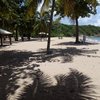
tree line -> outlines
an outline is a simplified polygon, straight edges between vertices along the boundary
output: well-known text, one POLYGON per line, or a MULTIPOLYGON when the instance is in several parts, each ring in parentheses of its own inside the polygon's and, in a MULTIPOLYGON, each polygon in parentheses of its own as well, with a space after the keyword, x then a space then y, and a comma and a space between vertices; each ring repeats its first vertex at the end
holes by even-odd
POLYGON ((38 29, 38 32, 42 30, 42 31, 46 32, 44 31, 48 32, 47 50, 47 54, 51 53, 50 52, 50 40, 52 29, 52 23, 53 19, 54 11, 56 11, 56 14, 54 15, 59 15, 60 19, 61 18, 65 16, 68 16, 71 20, 75 21, 75 34, 76 38, 75 43, 79 43, 79 25, 78 21, 79 17, 88 17, 92 14, 96 14, 96 7, 98 4, 97 0, 0 0, 0 26, 1 28, 10 30, 14 32, 15 34, 15 39, 18 40, 18 33, 19 33, 23 40, 24 35, 28 35, 27 36, 30 41, 30 37, 32 30, 37 31, 34 29, 38 29), (41 6, 38 4, 41 4, 43 2, 40 12, 41 17, 39 19, 39 15, 37 13, 36 15, 38 6, 41 6), (46 29, 48 30, 45 30, 46 29), (25 34, 26 33, 28 34, 25 34))
MULTIPOLYGON (((59 23, 57 24, 53 24, 53 26, 51 36, 55 37, 58 36, 66 36, 64 37, 68 36, 67 37, 75 36, 75 25, 67 25, 59 23)), ((79 26, 79 34, 81 35, 94 36, 100 36, 100 27, 99 26, 87 25, 81 25, 83 26, 79 26)))

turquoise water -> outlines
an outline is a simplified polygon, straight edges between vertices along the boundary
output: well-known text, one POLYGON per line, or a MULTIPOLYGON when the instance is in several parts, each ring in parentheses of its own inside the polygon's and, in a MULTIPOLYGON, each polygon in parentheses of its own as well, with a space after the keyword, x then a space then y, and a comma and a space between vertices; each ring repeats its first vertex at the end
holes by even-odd
POLYGON ((91 36, 87 38, 89 39, 89 40, 97 42, 100 42, 100 37, 95 36, 91 36))

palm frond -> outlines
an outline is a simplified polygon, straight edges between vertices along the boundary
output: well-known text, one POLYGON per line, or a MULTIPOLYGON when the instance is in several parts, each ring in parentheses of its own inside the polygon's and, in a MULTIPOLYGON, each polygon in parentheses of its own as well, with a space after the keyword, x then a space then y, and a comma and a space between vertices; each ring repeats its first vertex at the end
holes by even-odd
POLYGON ((50 5, 49 7, 51 0, 44 0, 43 4, 41 8, 41 14, 42 16, 45 12, 49 11, 49 9, 50 5))

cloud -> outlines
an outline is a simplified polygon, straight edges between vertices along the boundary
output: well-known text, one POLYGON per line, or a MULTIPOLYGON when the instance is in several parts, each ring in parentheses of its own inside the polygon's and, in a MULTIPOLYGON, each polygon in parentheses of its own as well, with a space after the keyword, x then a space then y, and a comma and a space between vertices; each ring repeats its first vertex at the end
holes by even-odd
POLYGON ((100 0, 96 0, 99 2, 100 4, 100 0))
MULTIPOLYGON (((79 25, 91 25, 100 26, 100 6, 97 6, 96 10, 97 8, 97 13, 98 14, 94 15, 89 16, 91 17, 79 18, 79 25)), ((60 22, 61 23, 65 24, 69 24, 70 25, 74 23, 67 17, 65 17, 61 19, 60 22)), ((54 16, 53 20, 55 20, 60 16, 54 16)), ((40 10, 40 9, 42 5, 43 4, 41 4, 38 9, 39 12, 40 10)), ((97 1, 100 3, 100 0, 97 1)), ((42 3, 43 3, 43 2, 42 1, 42 3)))
MULTIPOLYGON (((97 6, 96 10, 97 8, 97 13, 98 14, 94 15, 89 16, 91 17, 79 18, 79 25, 91 25, 100 26, 100 6, 97 6)), ((65 18, 62 18, 60 22, 64 24, 69 24, 69 25, 73 24, 72 21, 67 17, 63 17, 65 18)), ((99 1, 100 3, 100 0, 98 0, 99 1)))

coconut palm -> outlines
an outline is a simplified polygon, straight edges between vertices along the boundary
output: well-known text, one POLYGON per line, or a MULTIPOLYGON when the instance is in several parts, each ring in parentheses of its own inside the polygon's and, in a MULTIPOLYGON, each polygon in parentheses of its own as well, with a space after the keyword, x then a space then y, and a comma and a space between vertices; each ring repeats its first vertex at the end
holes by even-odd
POLYGON ((51 12, 49 26, 48 35, 47 48, 47 54, 48 54, 52 53, 50 52, 50 48, 51 36, 52 23, 53 19, 53 14, 55 6, 55 0, 44 0, 44 1, 41 12, 43 14, 44 11, 47 11, 47 9, 44 9, 50 7, 49 3, 50 5, 51 3, 51 12))
POLYGON ((55 4, 55 0, 52 1, 51 11, 50 20, 49 27, 48 36, 47 49, 47 54, 50 54, 50 41, 51 43, 50 39, 51 35, 52 23, 53 19, 53 15, 55 4))
MULTIPOLYGON (((49 25, 48 37, 47 48, 47 54, 51 53, 50 52, 50 43, 51 31, 52 23, 54 8, 55 4, 55 0, 51 0, 53 1, 49 0, 44 0, 43 3, 41 10, 41 13, 43 17, 44 13, 49 6, 50 8, 50 1, 52 3, 51 9, 51 13, 49 25)), ((43 0, 38 0, 32 1, 34 0, 26 0, 26 3, 24 4, 26 4, 28 9, 27 10, 27 14, 28 18, 33 16, 36 12, 36 11, 38 4, 43 0), (34 6, 33 7, 33 5, 34 5, 34 6)))
POLYGON ((78 21, 79 17, 83 17, 90 16, 90 14, 96 14, 96 9, 95 9, 97 5, 97 0, 62 0, 64 1, 60 0, 57 0, 57 8, 56 6, 57 10, 57 14, 59 14, 63 17, 67 15, 69 17, 73 20, 75 20, 76 26, 76 43, 80 42, 79 41, 79 36, 78 21))
POLYGON ((24 2, 27 9, 26 11, 27 15, 27 19, 34 16, 38 7, 38 5, 43 1, 41 0, 25 0, 25 2, 24 2))
POLYGON ((42 17, 41 13, 37 12, 35 16, 34 15, 35 20, 34 27, 35 33, 38 35, 39 32, 43 32, 47 33, 48 31, 48 27, 49 13, 47 12, 46 11, 42 17))

